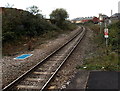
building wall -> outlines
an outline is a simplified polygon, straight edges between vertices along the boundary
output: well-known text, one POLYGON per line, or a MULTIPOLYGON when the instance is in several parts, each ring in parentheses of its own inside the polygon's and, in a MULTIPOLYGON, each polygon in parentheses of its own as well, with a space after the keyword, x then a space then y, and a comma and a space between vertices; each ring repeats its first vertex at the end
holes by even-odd
POLYGON ((2 8, 0 6, 0 14, 2 14, 2 8))

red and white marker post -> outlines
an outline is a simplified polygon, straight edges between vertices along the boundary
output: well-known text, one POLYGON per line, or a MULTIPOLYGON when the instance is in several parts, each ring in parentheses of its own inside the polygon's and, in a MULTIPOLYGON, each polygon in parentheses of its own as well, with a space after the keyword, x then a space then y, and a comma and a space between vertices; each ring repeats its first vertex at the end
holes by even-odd
POLYGON ((108 44, 108 40, 107 40, 109 36, 108 33, 108 28, 105 28, 104 31, 104 36, 106 40, 106 47, 108 44))
POLYGON ((105 28, 104 31, 104 37, 107 38, 108 38, 108 28, 105 28))

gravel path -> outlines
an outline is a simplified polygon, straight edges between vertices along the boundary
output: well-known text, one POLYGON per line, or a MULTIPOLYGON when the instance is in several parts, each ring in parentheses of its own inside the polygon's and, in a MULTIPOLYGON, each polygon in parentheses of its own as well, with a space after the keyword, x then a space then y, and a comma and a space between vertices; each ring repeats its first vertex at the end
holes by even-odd
POLYGON ((58 36, 59 37, 53 40, 49 40, 44 43, 46 44, 43 44, 38 47, 34 50, 30 52, 26 52, 26 53, 33 54, 32 56, 26 59, 22 60, 16 60, 12 58, 19 56, 20 55, 21 55, 21 54, 13 56, 9 57, 7 56, 0 60, 2 63, 2 81, 3 87, 5 86, 18 77, 32 67, 37 63, 44 58, 53 51, 64 43, 71 38, 71 36, 75 35, 80 29, 75 29, 77 30, 72 31, 68 34, 62 34, 58 36))
MULTIPOLYGON (((84 58, 88 57, 88 55, 89 55, 93 52, 94 48, 94 45, 92 40, 93 38, 93 32, 91 30, 87 29, 88 30, 84 38, 78 45, 72 54, 68 59, 64 65, 58 73, 54 80, 50 83, 49 89, 62 89, 67 87, 68 86, 70 88, 68 85, 70 84, 72 78, 73 80, 75 75, 78 71, 80 75, 81 74, 83 74, 79 72, 84 72, 75 68, 79 65, 82 65, 83 63, 84 58)), ((85 82, 89 74, 88 73, 87 71, 86 75, 86 79, 84 76, 84 78, 82 77, 78 80, 81 81, 81 88, 78 89, 85 89, 86 83, 87 82, 85 82), (84 81, 84 85, 83 83, 84 81)), ((74 85, 75 85, 76 84, 71 84, 74 85)), ((76 86, 72 86, 74 87, 76 86)))

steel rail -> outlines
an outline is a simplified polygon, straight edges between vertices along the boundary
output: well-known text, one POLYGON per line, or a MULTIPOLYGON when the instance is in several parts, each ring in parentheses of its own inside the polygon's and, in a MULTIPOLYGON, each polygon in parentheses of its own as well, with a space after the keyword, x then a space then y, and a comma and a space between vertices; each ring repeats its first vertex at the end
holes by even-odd
POLYGON ((46 83, 42 88, 40 91, 43 91, 47 86, 50 82, 60 69, 62 66, 66 61, 72 53, 77 46, 83 38, 85 35, 85 28, 84 28, 82 36, 80 38, 76 44, 70 52, 66 57, 64 60, 59 66, 54 73, 49 79, 46 83))
MULTIPOLYGON (((18 82, 28 74, 31 72, 37 67, 41 64, 42 64, 46 61, 45 60, 49 58, 58 51, 70 42, 77 36, 82 32, 78 32, 80 33, 76 33, 75 36, 70 39, 70 40, 65 43, 60 47, 56 50, 54 51, 49 55, 41 61, 34 66, 29 70, 15 80, 3 88, 3 91, 5 91, 12 87, 14 87, 12 86, 18 82)), ((44 89, 47 85, 47 84, 50 80, 51 79, 53 79, 51 78, 55 75, 56 72, 57 74, 57 71, 55 71, 54 75, 53 75, 51 76, 49 80, 47 82, 42 89, 44 89)), ((61 64, 57 70, 62 66, 61 64)), ((64 62, 63 60, 62 65, 64 62)), ((68 58, 67 56, 66 59, 68 58)), ((79 29, 80 29, 80 28, 79 27, 79 29)))

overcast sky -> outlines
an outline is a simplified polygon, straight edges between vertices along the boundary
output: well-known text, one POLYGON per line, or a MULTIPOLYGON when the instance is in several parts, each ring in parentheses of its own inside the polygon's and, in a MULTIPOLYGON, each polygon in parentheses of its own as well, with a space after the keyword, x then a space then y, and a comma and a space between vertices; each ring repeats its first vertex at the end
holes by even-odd
POLYGON ((44 16, 45 14, 47 18, 49 18, 49 14, 54 10, 57 8, 62 8, 66 9, 69 15, 69 19, 72 19, 77 17, 81 17, 96 16, 98 17, 99 12, 100 13, 105 14, 109 16, 111 15, 111 10, 113 10, 113 13, 117 13, 118 11, 118 1, 120 1, 120 0, 0 0, 0 7, 4 7, 8 2, 10 5, 14 4, 13 8, 24 9, 25 11, 27 7, 34 5, 38 6, 40 10, 42 10, 41 14, 42 13, 44 16))

